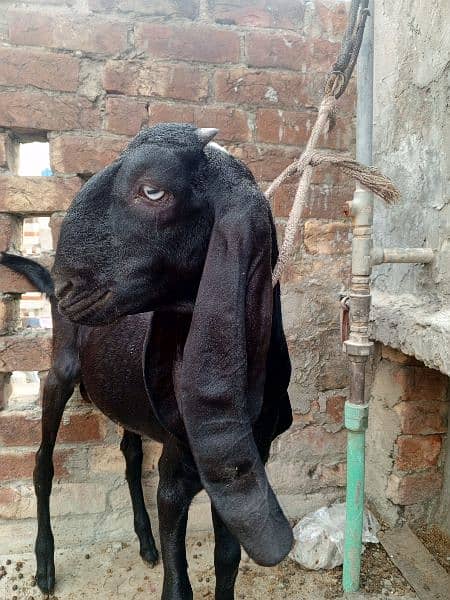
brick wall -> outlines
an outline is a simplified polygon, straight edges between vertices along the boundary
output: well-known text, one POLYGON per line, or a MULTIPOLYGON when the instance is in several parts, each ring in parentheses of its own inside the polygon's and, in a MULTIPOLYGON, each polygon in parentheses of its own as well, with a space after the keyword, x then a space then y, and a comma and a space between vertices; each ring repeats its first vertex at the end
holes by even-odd
POLYGON ((370 406, 369 429, 367 440, 367 485, 368 497, 385 519, 393 523, 404 517, 409 522, 433 521, 441 504, 443 491, 443 475, 445 467, 445 448, 448 429, 449 397, 449 378, 438 371, 428 368, 421 362, 395 349, 379 345, 378 355, 374 361, 374 372, 370 406))
MULTIPOLYGON (((21 221, 25 216, 50 215, 56 240, 61 215, 85 179, 109 162, 141 127, 163 120, 189 121, 220 129, 218 140, 246 162, 264 187, 290 162, 306 142, 317 112, 325 75, 336 55, 345 25, 346 3, 338 0, 155 0, 30 0, 25 4, 2 0, 0 14, 0 246, 21 248, 21 221), (49 140, 53 176, 45 178, 17 176, 17 143, 29 139, 49 140)), ((350 233, 341 208, 352 195, 353 184, 329 169, 316 172, 305 213, 304 240, 283 278, 283 304, 286 328, 294 366, 291 395, 295 412, 295 425, 275 446, 269 470, 285 508, 293 518, 342 494, 345 474, 342 411, 347 391, 347 367, 339 346, 337 294, 348 284, 350 233)), ((57 543, 132 537, 132 521, 115 427, 76 396, 69 404, 57 447, 53 510, 57 543)), ((17 307, 19 294, 31 289, 27 282, 0 267, 1 315, 0 368, 2 387, 0 421, 0 518, 0 537, 11 546, 31 545, 34 534, 34 505, 31 478, 33 455, 39 439, 39 402, 28 404, 8 400, 8 374, 13 370, 37 370, 43 375, 49 365, 50 337, 45 333, 17 331, 17 307)), ((335 129, 323 137, 320 145, 340 152, 354 149, 354 91, 342 99, 335 129)), ((293 184, 289 183, 275 195, 273 210, 281 234, 291 204, 293 184)), ((148 442, 145 474, 146 490, 150 506, 154 506, 156 445, 148 442)), ((204 510, 194 510, 194 524, 202 527, 204 510)))

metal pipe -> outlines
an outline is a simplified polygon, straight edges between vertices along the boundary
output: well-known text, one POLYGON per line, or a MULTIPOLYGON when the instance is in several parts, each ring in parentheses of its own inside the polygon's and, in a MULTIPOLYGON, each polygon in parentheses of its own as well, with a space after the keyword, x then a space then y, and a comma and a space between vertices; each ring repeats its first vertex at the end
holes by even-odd
POLYGON ((378 265, 384 263, 421 263, 425 264, 433 262, 434 256, 434 251, 429 248, 391 248, 373 247, 371 253, 371 265, 378 265))
MULTIPOLYGON (((350 397, 345 406, 345 425, 348 431, 347 444, 347 473, 346 518, 344 550, 343 584, 344 592, 353 592, 359 590, 364 498, 365 430, 367 429, 368 407, 365 403, 365 368, 372 346, 368 336, 368 328, 370 305, 370 280, 372 260, 373 195, 358 185, 351 206, 353 224, 352 257, 352 281, 349 295, 350 313, 350 337, 345 343, 345 349, 350 363, 351 377, 350 397)), ((356 156, 358 161, 367 165, 372 165, 373 96, 373 0, 369 4, 370 16, 367 22, 358 62, 357 81, 357 125, 356 156)))

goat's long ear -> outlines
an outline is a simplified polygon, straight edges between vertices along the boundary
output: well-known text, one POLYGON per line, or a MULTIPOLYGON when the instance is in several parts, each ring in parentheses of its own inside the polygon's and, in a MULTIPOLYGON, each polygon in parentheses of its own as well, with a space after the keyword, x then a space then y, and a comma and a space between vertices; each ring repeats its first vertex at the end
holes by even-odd
POLYGON ((214 506, 229 529, 238 539, 248 553, 257 563, 268 566, 280 562, 292 547, 292 531, 269 484, 251 428, 260 414, 264 390, 267 352, 270 339, 272 311, 271 260, 271 233, 268 208, 264 203, 252 207, 241 204, 216 216, 190 329, 185 345, 178 402, 191 449, 203 484, 214 506))

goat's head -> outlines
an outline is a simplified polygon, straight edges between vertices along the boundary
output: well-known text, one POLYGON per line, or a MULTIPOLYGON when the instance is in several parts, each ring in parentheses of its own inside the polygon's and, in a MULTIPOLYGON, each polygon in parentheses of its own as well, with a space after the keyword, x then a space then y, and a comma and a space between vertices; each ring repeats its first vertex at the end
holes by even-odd
MULTIPOLYGON (((177 369, 176 402, 183 421, 183 432, 197 465, 202 482, 223 520, 254 559, 261 564, 276 564, 290 549, 292 533, 267 480, 259 454, 267 452, 270 434, 261 437, 259 451, 252 432, 262 408, 268 347, 271 335, 272 303, 271 268, 274 234, 268 205, 249 171, 238 161, 218 150, 204 148, 217 131, 178 124, 162 124, 139 133, 118 160, 90 179, 74 200, 63 223, 54 266, 60 310, 71 320, 88 325, 104 324, 122 315, 152 310, 158 315, 165 311, 192 310, 192 319, 184 346, 181 369, 177 369)), ((157 343, 155 352, 165 353, 157 343)), ((164 333, 157 338, 164 345, 164 333)))
POLYGON ((69 318, 82 324, 93 325, 107 323, 122 315, 193 303, 203 267, 213 220, 211 207, 201 189, 204 184, 202 177, 206 161, 203 147, 218 131, 214 129, 197 129, 192 126, 177 124, 162 124, 137 135, 119 159, 92 177, 75 198, 63 222, 53 273, 57 286, 60 310, 69 318))

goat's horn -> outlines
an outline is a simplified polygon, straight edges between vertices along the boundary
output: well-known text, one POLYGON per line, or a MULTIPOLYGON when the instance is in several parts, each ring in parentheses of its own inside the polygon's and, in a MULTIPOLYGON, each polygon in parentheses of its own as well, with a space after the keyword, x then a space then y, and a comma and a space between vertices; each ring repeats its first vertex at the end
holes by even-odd
POLYGON ((202 143, 206 144, 212 140, 217 134, 220 131, 216 128, 198 128, 197 130, 197 134, 199 138, 202 143))

